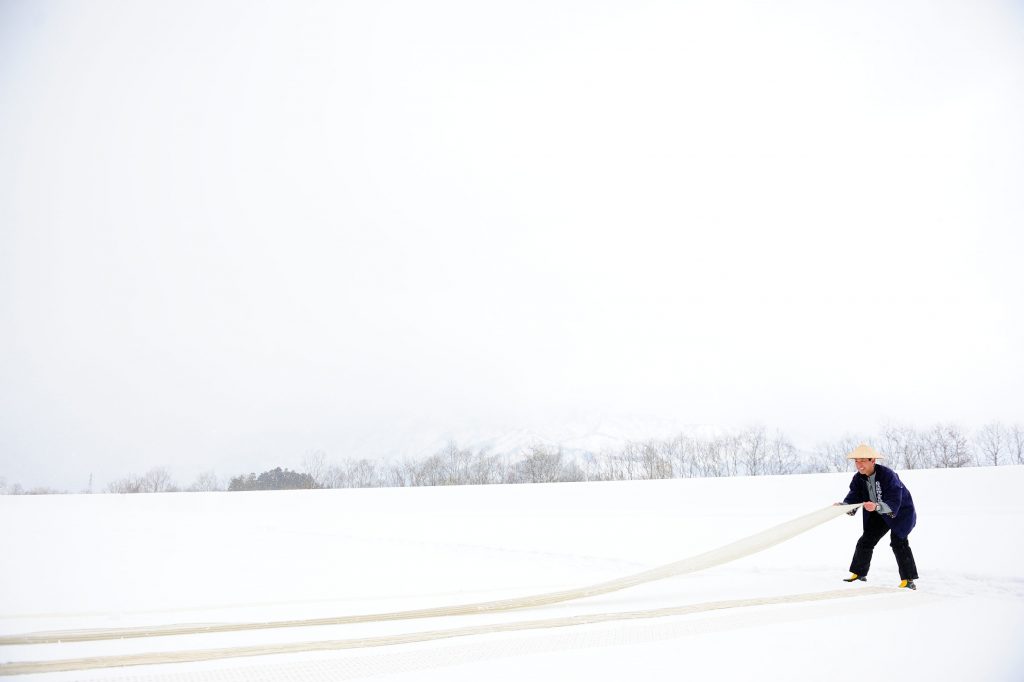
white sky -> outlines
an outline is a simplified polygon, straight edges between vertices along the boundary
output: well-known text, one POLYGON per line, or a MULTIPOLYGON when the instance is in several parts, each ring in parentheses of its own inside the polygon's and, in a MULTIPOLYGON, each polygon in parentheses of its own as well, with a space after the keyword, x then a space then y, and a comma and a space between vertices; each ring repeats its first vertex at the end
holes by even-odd
POLYGON ((567 420, 644 418, 735 427, 753 422, 780 428, 804 445, 893 421, 978 423, 1024 419, 1024 236, 1024 10, 1012 2, 457 2, 0 2, 0 476, 25 484, 73 487, 165 465, 182 484, 205 468, 226 475, 299 463, 304 453, 321 448, 333 458, 400 454, 416 437, 549 426, 567 420))

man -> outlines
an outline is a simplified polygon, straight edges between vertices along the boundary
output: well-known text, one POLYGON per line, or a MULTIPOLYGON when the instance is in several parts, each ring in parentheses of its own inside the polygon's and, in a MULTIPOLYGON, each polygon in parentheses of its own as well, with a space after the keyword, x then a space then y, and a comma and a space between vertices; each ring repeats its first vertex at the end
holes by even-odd
POLYGON ((882 456, 869 445, 861 444, 846 456, 848 460, 853 460, 857 470, 850 484, 850 491, 842 504, 863 503, 863 533, 858 541, 850 568, 851 576, 843 580, 850 582, 866 580, 874 548, 884 535, 891 531, 890 544, 896 559, 901 580, 899 587, 916 590, 915 581, 918 577, 915 561, 907 537, 916 524, 916 514, 911 494, 893 470, 876 463, 882 456))

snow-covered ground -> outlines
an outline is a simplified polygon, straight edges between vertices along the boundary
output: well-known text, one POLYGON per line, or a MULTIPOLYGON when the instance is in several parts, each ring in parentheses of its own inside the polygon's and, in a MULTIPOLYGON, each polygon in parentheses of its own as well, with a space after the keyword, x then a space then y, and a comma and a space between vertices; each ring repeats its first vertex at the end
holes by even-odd
MULTIPOLYGON (((523 596, 599 583, 699 554, 826 506, 844 496, 851 473, 802 476, 577 484, 278 492, 0 497, 0 636, 37 632, 179 624, 276 621, 386 612, 523 596)), ((894 590, 899 578, 886 539, 878 546, 868 584, 843 584, 861 520, 840 516, 767 550, 713 568, 586 599, 519 611, 420 619, 97 641, 0 645, 0 663, 352 639, 595 614, 634 613, 670 607, 849 590, 850 598, 735 605, 720 610, 473 635, 388 646, 26 675, 31 680, 327 680, 382 676, 392 679, 494 680, 751 679, 816 680, 1024 680, 1024 580, 1019 573, 1024 563, 1024 466, 901 472, 919 508, 919 525, 911 537, 921 576, 918 591, 894 590)))

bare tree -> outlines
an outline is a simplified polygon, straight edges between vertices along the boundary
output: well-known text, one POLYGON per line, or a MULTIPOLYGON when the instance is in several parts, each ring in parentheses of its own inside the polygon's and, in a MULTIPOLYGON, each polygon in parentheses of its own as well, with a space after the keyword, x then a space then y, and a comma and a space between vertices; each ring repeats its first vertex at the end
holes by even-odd
POLYGON ((623 453, 628 462, 627 470, 632 478, 643 480, 663 479, 672 477, 672 467, 667 455, 667 445, 664 441, 652 440, 641 442, 628 442, 623 453))
POLYGON ((736 437, 736 452, 739 461, 744 468, 747 475, 754 476, 764 474, 767 457, 767 440, 766 431, 763 426, 747 428, 736 437))
POLYGON ((445 484, 445 477, 444 462, 440 454, 435 454, 419 462, 414 471, 413 481, 413 485, 418 486, 436 486, 445 484))
POLYGON ((667 446, 667 453, 673 472, 673 477, 686 478, 694 476, 695 440, 688 435, 681 433, 671 439, 667 446))
POLYGON ((847 435, 838 441, 818 444, 812 454, 812 468, 819 472, 835 472, 846 471, 848 467, 848 461, 845 456, 866 439, 847 435))
POLYGON ((672 448, 671 441, 659 440, 648 440, 643 443, 641 448, 642 458, 642 470, 646 478, 650 480, 659 479, 668 479, 673 477, 673 469, 671 461, 672 448))
POLYGON ((174 488, 172 481, 171 476, 167 470, 161 467, 151 469, 142 479, 143 492, 157 493, 162 492, 172 492, 174 488))
POLYGON ((459 448, 456 442, 452 439, 439 454, 442 471, 443 485, 459 485, 468 483, 470 477, 469 472, 473 457, 473 452, 459 448))
POLYGON ((347 464, 348 475, 348 480, 350 487, 361 488, 367 488, 379 486, 378 468, 376 462, 366 459, 350 461, 347 464))
POLYGON ((45 486, 38 486, 23 492, 27 495, 45 495, 66 494, 66 491, 56 489, 45 486))
POLYGON ((387 467, 384 478, 387 485, 395 487, 407 487, 415 485, 417 464, 415 461, 408 458, 405 458, 400 461, 390 463, 387 467))
POLYGON ((504 458, 498 455, 490 455, 485 451, 479 451, 473 457, 467 472, 468 477, 467 483, 474 485, 481 485, 499 483, 504 480, 507 464, 504 458))
POLYGON ((639 476, 641 457, 637 444, 628 441, 621 452, 610 456, 608 460, 608 475, 610 480, 636 480, 639 476))
POLYGON ((929 451, 933 458, 934 465, 939 468, 958 468, 969 466, 973 463, 973 458, 969 450, 967 438, 957 426, 950 424, 946 425, 938 424, 925 434, 925 440, 929 451))
POLYGON ((325 488, 341 488, 346 487, 347 474, 345 468, 336 464, 328 464, 321 474, 322 478, 320 484, 325 488))
POLYGON ((134 474, 129 474, 128 476, 114 481, 109 484, 107 489, 109 493, 124 494, 133 494, 145 492, 145 482, 143 478, 134 474))
MULTIPOLYGON (((396 468, 366 458, 357 460, 348 460, 339 465, 335 464, 326 465, 321 468, 313 466, 319 472, 319 480, 313 478, 317 485, 324 488, 362 488, 379 487, 383 485, 393 485, 397 486, 412 484, 401 477, 392 478, 396 468)), ((312 477, 312 473, 307 470, 307 474, 312 477)))
POLYGON ((592 481, 602 480, 602 471, 601 456, 589 451, 582 454, 582 469, 585 479, 583 480, 592 481))
POLYGON ((881 439, 882 453, 889 459, 889 463, 895 468, 915 469, 928 466, 932 458, 929 452, 926 437, 910 426, 889 424, 884 427, 881 439))
POLYGON ((303 460, 303 471, 309 474, 316 483, 324 487, 334 487, 327 484, 327 473, 328 465, 326 453, 322 450, 317 449, 307 453, 303 460))
POLYGON ((513 475, 516 483, 540 483, 555 482, 563 480, 563 454, 561 449, 553 452, 542 445, 535 445, 525 457, 515 465, 513 475))
POLYGON ((214 471, 210 470, 199 474, 193 483, 189 486, 188 490, 192 492, 206 492, 219 491, 223 490, 223 486, 214 471))
POLYGON ((982 426, 975 435, 975 443, 981 456, 986 463, 996 466, 1005 461, 1009 454, 1010 446, 1010 435, 1005 427, 1000 422, 993 422, 982 426))
POLYGON ((560 481, 565 482, 582 482, 587 480, 585 472, 579 464, 575 461, 570 459, 570 460, 564 462, 562 468, 560 481))
POLYGON ((1021 424, 1017 423, 1008 428, 1009 451, 1010 455, 1016 464, 1024 464, 1024 428, 1021 424))
POLYGON ((699 439, 694 442, 694 448, 693 465, 696 475, 700 477, 718 477, 731 475, 731 467, 729 455, 730 441, 729 437, 714 437, 709 439, 699 439))
POLYGON ((42 487, 35 487, 28 489, 24 488, 21 484, 16 482, 12 483, 8 482, 5 477, 0 477, 0 495, 5 494, 15 496, 26 495, 49 494, 55 494, 59 492, 53 489, 42 487))
POLYGON ((796 448, 785 436, 778 432, 768 443, 764 467, 765 474, 774 475, 786 475, 794 473, 800 467, 800 458, 796 448))

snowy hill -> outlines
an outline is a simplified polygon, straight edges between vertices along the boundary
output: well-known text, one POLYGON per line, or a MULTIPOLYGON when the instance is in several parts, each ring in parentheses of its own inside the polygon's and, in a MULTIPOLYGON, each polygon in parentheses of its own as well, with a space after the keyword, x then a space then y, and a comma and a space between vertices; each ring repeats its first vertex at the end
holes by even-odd
POLYGON ((655 439, 669 439, 680 434, 695 436, 714 436, 724 431, 723 427, 701 424, 691 424, 671 419, 631 416, 602 417, 588 414, 558 420, 527 422, 523 425, 512 427, 489 423, 460 422, 458 427, 445 430, 433 422, 422 423, 411 420, 401 427, 384 432, 376 431, 340 443, 333 449, 350 457, 366 457, 371 459, 408 457, 422 459, 437 453, 453 442, 462 449, 494 455, 521 456, 536 446, 562 451, 565 456, 578 459, 585 455, 621 451, 627 443, 655 439))
MULTIPOLYGON (((506 486, 192 494, 0 497, 0 638, 29 633, 159 627, 175 624, 246 624, 393 612, 512 598, 602 583, 700 554, 828 506, 844 496, 850 473, 802 476, 506 486)), ((860 680, 868 668, 907 680, 1024 679, 1019 633, 1024 625, 1024 547, 1015 538, 1024 537, 1024 466, 904 472, 903 478, 915 497, 921 520, 911 537, 921 573, 918 592, 897 591, 895 561, 883 539, 867 584, 842 584, 861 521, 840 515, 769 549, 703 570, 601 595, 525 610, 458 616, 75 642, 0 645, 0 663, 246 648, 265 654, 278 645, 318 644, 332 650, 220 657, 205 661, 34 674, 31 680, 329 680, 380 676, 405 680, 678 680, 681 675, 702 679, 860 680), (375 638, 443 631, 444 640, 394 644, 375 638), (857 655, 868 647, 872 656, 861 666, 857 655), (356 648, 334 650, 344 640, 356 648)))

